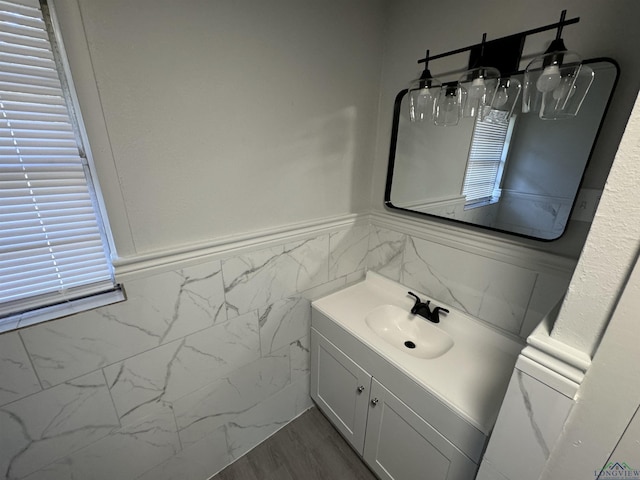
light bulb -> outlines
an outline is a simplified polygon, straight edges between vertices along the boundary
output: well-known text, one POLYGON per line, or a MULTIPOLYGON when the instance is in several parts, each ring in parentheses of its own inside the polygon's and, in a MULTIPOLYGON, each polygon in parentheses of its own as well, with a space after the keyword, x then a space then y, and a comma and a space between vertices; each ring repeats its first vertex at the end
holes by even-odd
POLYGON ((501 85, 498 89, 493 101, 493 106, 498 108, 501 107, 507 103, 508 99, 507 87, 503 85, 501 85))
POLYGON ((428 87, 425 87, 419 91, 418 100, 420 102, 427 102, 431 97, 431 93, 428 87))
POLYGON ((443 104, 444 111, 448 113, 453 111, 457 106, 456 99, 455 97, 447 96, 443 104))
POLYGON ((543 72, 537 80, 536 87, 540 92, 544 93, 549 92, 553 90, 560 84, 561 78, 560 71, 558 65, 550 65, 544 68, 543 72))
POLYGON ((573 78, 568 76, 563 78, 559 84, 553 91, 553 97, 555 100, 566 99, 568 100, 573 94, 574 85, 573 84, 573 78))
POLYGON ((479 99, 483 97, 486 93, 486 87, 483 78, 479 77, 472 81, 472 83, 468 90, 468 95, 470 99, 479 99))

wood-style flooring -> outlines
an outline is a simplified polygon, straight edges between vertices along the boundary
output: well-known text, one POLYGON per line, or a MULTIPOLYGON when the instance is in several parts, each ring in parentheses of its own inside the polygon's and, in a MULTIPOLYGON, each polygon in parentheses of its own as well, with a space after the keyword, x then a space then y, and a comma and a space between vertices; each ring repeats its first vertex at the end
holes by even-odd
POLYGON ((352 480, 377 480, 373 474, 315 406, 302 415, 244 456, 214 476, 211 480, 352 480))

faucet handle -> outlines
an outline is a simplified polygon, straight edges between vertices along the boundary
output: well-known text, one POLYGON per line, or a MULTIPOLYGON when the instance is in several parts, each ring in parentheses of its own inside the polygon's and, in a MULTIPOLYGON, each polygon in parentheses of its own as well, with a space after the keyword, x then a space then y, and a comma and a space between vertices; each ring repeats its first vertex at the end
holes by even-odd
POLYGON ((441 307, 435 307, 433 311, 431 313, 431 321, 434 323, 439 323, 440 319, 439 316, 440 312, 447 313, 449 313, 449 310, 445 308, 441 307))
POLYGON ((411 308, 410 313, 414 315, 416 314, 421 303, 422 303, 420 298, 415 294, 414 293, 409 291, 408 294, 409 295, 415 298, 415 302, 413 307, 411 308))
POLYGON ((416 305, 418 303, 422 303, 420 298, 414 293, 410 291, 407 294, 410 296, 414 297, 416 301, 416 305))
POLYGON ((414 315, 417 313, 419 308, 423 306, 426 306, 428 311, 428 304, 429 306, 430 302, 428 299, 426 303, 422 302, 420 298, 414 293, 409 291, 408 294, 409 295, 415 298, 415 303, 410 312, 414 315))

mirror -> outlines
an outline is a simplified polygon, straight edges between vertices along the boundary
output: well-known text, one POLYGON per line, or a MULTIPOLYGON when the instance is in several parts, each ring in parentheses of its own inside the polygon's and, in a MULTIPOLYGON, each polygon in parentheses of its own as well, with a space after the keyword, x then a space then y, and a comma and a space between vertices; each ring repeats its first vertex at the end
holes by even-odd
MULTIPOLYGON (((518 107, 511 119, 501 112, 493 111, 482 121, 477 118, 462 118, 457 126, 441 127, 429 122, 410 122, 409 103, 406 89, 396 97, 385 199, 385 204, 393 209, 446 219, 541 240, 555 240, 564 233, 591 153, 619 73, 618 65, 610 58, 585 61, 595 72, 594 81, 576 117, 562 120, 541 120, 537 113, 522 114, 518 107)), ((522 79, 521 72, 511 77, 522 79)))

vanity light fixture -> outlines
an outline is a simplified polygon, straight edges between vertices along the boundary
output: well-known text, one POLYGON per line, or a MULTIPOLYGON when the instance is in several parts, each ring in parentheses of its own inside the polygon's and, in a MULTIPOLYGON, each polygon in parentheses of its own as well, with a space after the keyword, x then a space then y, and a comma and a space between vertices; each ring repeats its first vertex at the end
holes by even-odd
POLYGON ((408 91, 410 120, 413 122, 426 120, 433 121, 436 103, 438 97, 442 86, 442 82, 432 76, 428 67, 429 49, 426 53, 427 60, 425 63, 425 67, 420 77, 411 83, 408 91))
POLYGON ((522 113, 535 112, 543 119, 559 119, 572 117, 577 114, 594 78, 593 70, 582 64, 581 58, 574 52, 567 51, 561 36, 563 27, 579 22, 579 17, 566 20, 566 10, 562 10, 559 22, 488 41, 485 32, 481 43, 430 57, 428 49, 426 57, 417 61, 426 65, 421 77, 413 82, 407 90, 410 104, 410 120, 415 122, 433 119, 435 124, 444 126, 458 125, 460 118, 480 116, 483 121, 495 112, 500 117, 513 115, 518 99, 522 98, 522 113), (433 77, 428 67, 428 61, 469 52, 469 67, 456 82, 450 81, 444 82, 433 77), (525 69, 523 85, 512 76, 518 74, 524 46, 527 36, 547 31, 557 29, 556 37, 545 53, 533 59, 525 69))
POLYGON ((558 119, 576 116, 593 80, 593 70, 582 64, 582 59, 577 53, 567 50, 561 37, 566 15, 566 9, 561 14, 556 36, 545 53, 533 59, 526 68, 524 78, 523 113, 538 112, 541 119, 558 119))
MULTIPOLYGON (((499 83, 500 77, 500 72, 497 68, 482 66, 481 66, 465 71, 458 81, 458 86, 462 87, 466 90, 467 94, 462 110, 463 117, 468 118, 473 118, 480 114, 482 120, 489 111, 499 83)), ((475 64, 482 65, 484 58, 484 50, 486 39, 486 33, 484 33, 480 47, 480 56, 475 64)))

